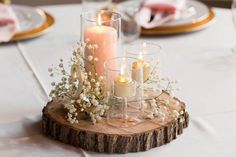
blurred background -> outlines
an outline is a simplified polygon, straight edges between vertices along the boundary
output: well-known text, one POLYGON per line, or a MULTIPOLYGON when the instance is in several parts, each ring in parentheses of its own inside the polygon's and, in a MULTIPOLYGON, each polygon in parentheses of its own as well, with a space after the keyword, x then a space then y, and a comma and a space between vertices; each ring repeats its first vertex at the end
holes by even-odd
MULTIPOLYGON (((82 1, 80 0, 12 0, 13 3, 17 4, 32 5, 30 6, 44 5, 61 4, 79 3, 82 1)), ((210 6, 220 7, 229 8, 231 6, 232 0, 199 0, 205 3, 210 6)), ((125 0, 114 0, 112 1, 117 2, 123 1, 125 0)))

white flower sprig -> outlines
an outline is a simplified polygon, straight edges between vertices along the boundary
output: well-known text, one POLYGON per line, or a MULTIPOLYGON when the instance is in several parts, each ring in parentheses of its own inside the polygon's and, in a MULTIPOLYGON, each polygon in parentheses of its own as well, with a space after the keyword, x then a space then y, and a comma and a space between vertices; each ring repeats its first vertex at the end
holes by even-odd
POLYGON ((104 94, 104 80, 102 76, 98 76, 96 70, 95 63, 99 60, 94 55, 94 50, 99 47, 95 44, 90 44, 88 39, 83 43, 78 43, 78 47, 74 50, 71 58, 69 64, 70 69, 71 67, 71 72, 69 73, 65 71, 63 60, 61 59, 59 64, 57 68, 49 68, 49 72, 52 77, 56 74, 59 74, 61 77, 61 81, 57 83, 53 82, 51 84, 53 88, 51 91, 50 95, 54 101, 63 101, 65 109, 67 113, 66 117, 68 121, 72 124, 79 123, 80 118, 84 116, 89 116, 92 122, 96 123, 101 120, 102 117, 108 109, 107 100, 104 94), (85 58, 84 52, 87 48, 92 54, 85 58), (93 71, 88 71, 85 68, 86 63, 93 67, 92 68, 93 71))
POLYGON ((148 105, 149 103, 150 109, 147 113, 146 118, 151 119, 157 117, 163 121, 169 116, 171 116, 175 118, 178 117, 179 113, 175 110, 173 110, 169 109, 169 103, 170 103, 168 98, 163 99, 161 97, 165 92, 169 94, 170 98, 173 98, 174 96, 174 92, 179 90, 180 89, 176 87, 178 83, 178 81, 172 81, 170 78, 166 77, 161 77, 160 72, 159 66, 159 62, 157 62, 153 69, 150 73, 147 80, 143 83, 148 84, 152 84, 154 85, 156 90, 160 91, 160 94, 158 95, 154 98, 148 101, 147 102, 148 105))
POLYGON ((148 84, 152 84, 156 87, 153 87, 161 91, 163 90, 168 93, 172 96, 174 96, 174 92, 179 90, 180 89, 176 87, 178 83, 178 81, 177 80, 173 81, 168 77, 162 77, 160 73, 161 69, 160 71, 159 61, 158 60, 152 70, 148 76, 147 80, 143 83, 148 84))

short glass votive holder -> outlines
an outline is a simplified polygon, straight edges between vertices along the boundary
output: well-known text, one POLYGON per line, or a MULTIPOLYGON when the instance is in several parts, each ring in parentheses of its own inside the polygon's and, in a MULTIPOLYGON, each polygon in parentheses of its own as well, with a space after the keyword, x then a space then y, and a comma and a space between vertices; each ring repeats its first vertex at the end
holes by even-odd
POLYGON ((92 11, 86 12, 81 15, 81 41, 83 41, 88 45, 85 50, 85 58, 89 61, 91 61, 96 60, 95 65, 87 64, 85 66, 87 71, 89 71, 93 73, 95 73, 95 69, 98 75, 103 76, 104 74, 104 62, 109 59, 112 58, 116 57, 117 52, 120 47, 120 42, 121 22, 121 18, 120 14, 111 11, 103 10, 101 11, 92 11))
POLYGON ((140 104, 135 100, 136 96, 137 84, 135 80, 133 80, 131 76, 132 72, 132 63, 136 60, 135 58, 125 57, 119 57, 117 58, 113 58, 109 60, 104 64, 106 72, 106 93, 109 101, 110 109, 107 114, 107 121, 110 125, 118 127, 128 127, 136 124, 141 122, 142 120, 141 116, 140 115, 140 110, 136 106, 140 104))
POLYGON ((144 92, 148 90, 146 89, 152 89, 158 90, 157 83, 158 79, 161 79, 161 70, 160 72, 161 66, 161 59, 162 57, 161 48, 158 44, 147 42, 137 42, 127 46, 125 50, 125 55, 129 57, 134 57, 138 58, 132 65, 132 79, 136 81, 138 85, 138 87, 136 97, 137 95, 136 100, 141 103, 141 108, 139 109, 143 110, 146 106, 145 99, 148 99, 148 93, 144 92))

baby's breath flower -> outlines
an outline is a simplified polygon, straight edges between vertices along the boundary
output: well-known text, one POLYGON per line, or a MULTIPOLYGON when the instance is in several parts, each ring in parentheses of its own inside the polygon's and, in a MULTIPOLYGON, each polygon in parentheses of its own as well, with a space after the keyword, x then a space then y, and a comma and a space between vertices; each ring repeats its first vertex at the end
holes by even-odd
POLYGON ((99 88, 95 88, 94 90, 95 92, 99 92, 101 90, 99 88))
POLYGON ((89 45, 87 45, 88 50, 89 49, 93 49, 93 47, 90 43, 89 45))
POLYGON ((76 103, 80 104, 81 102, 81 100, 79 99, 75 101, 77 102, 76 103))
POLYGON ((99 104, 97 100, 93 99, 91 103, 95 106, 97 106, 99 104))
POLYGON ((154 99, 152 99, 151 102, 151 104, 156 104, 156 100, 154 99))
POLYGON ((87 43, 83 42, 81 44, 82 49, 83 48, 85 47, 87 43))
POLYGON ((89 61, 92 61, 93 57, 92 55, 89 55, 88 58, 89 61))
POLYGON ((64 77, 63 76, 61 80, 64 82, 68 81, 66 80, 68 79, 64 77))
POLYGON ((64 76, 66 73, 66 71, 64 69, 61 71, 64 76))
POLYGON ((86 43, 90 42, 90 40, 91 39, 87 38, 85 40, 86 43))
POLYGON ((99 81, 98 83, 97 81, 95 84, 96 87, 99 87, 100 85, 99 81))
POLYGON ((82 51, 82 47, 78 47, 77 49, 77 53, 81 52, 82 51))
POLYGON ((99 81, 101 81, 105 78, 102 76, 101 76, 99 77, 99 81))
POLYGON ((63 63, 60 63, 59 66, 61 68, 63 68, 63 63))

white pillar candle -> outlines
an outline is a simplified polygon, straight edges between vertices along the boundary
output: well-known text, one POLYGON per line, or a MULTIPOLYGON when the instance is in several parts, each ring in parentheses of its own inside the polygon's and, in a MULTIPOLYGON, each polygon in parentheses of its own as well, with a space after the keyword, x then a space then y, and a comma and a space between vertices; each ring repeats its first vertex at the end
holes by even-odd
POLYGON ((114 94, 115 96, 125 98, 134 96, 135 94, 136 89, 135 88, 135 83, 131 78, 125 77, 121 75, 117 77, 116 77, 114 81, 114 94))
POLYGON ((150 71, 150 67, 148 63, 147 63, 142 60, 138 60, 132 63, 132 79, 138 82, 145 81, 148 79, 150 71))
POLYGON ((121 68, 120 75, 116 77, 115 76, 114 85, 114 94, 115 96, 125 98, 134 96, 136 92, 136 86, 134 81, 129 77, 125 76, 126 74, 126 65, 123 65, 121 68))
POLYGON ((143 54, 147 53, 146 52, 146 44, 144 41, 143 45, 143 49, 139 54, 139 60, 136 61, 132 63, 132 79, 137 81, 138 82, 144 82, 148 79, 150 70, 150 67, 148 63, 143 60, 143 54))

